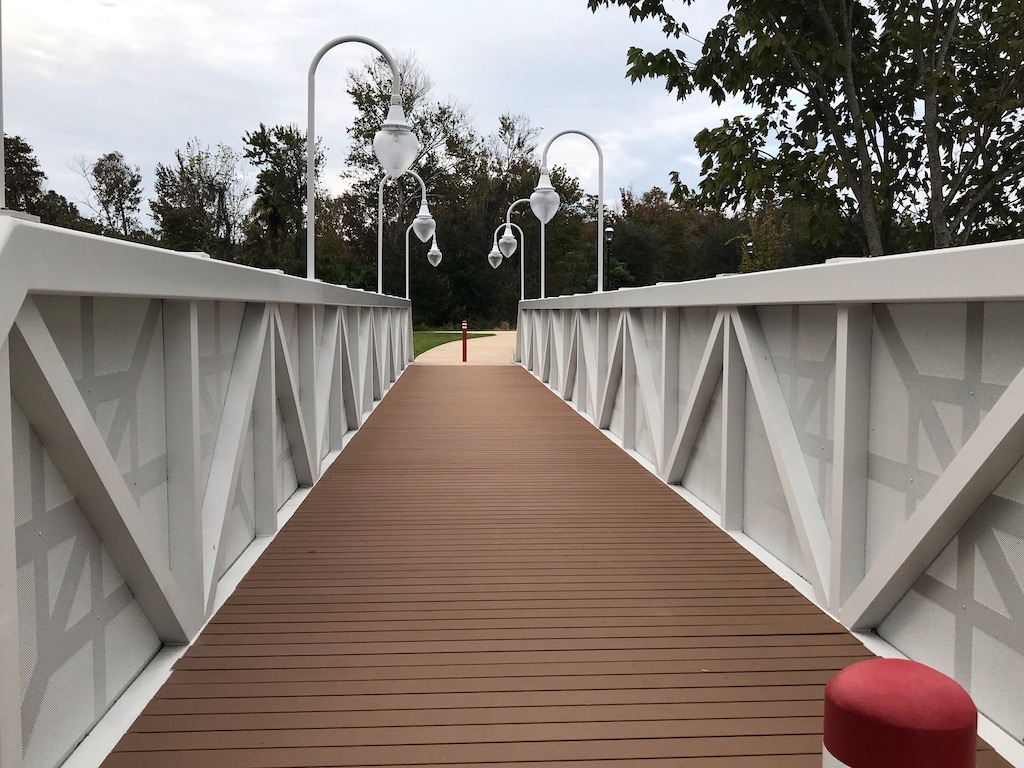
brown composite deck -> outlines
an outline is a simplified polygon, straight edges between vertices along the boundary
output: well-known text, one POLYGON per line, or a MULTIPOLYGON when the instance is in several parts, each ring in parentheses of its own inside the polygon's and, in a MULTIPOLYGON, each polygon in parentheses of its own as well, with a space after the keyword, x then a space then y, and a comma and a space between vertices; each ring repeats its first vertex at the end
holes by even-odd
MULTIPOLYGON (((515 367, 412 367, 400 380, 182 660, 172 676, 103 765, 116 768, 448 765, 465 766, 819 767, 823 683, 840 668, 870 655, 858 642, 628 457, 524 371, 515 367)), ((983 744, 979 766, 1008 765, 983 744)))

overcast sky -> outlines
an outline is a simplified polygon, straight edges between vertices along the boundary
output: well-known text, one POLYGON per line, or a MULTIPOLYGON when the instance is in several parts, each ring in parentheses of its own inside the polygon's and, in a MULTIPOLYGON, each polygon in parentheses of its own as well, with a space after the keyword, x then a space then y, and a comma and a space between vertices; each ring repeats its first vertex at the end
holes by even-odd
MULTIPOLYGON (((697 182, 699 167, 692 135, 737 111, 716 107, 702 97, 679 102, 654 80, 632 85, 625 77, 625 56, 630 44, 657 50, 667 45, 657 23, 632 24, 625 10, 616 7, 592 14, 582 0, 109 0, 2 0, 4 132, 23 136, 35 150, 50 188, 79 203, 85 198, 85 184, 73 169, 76 156, 91 160, 116 149, 142 170, 148 196, 155 164, 170 162, 191 136, 213 146, 222 141, 240 151, 242 134, 264 124, 297 123, 305 130, 306 76, 312 56, 324 43, 343 34, 371 37, 393 53, 413 51, 433 79, 437 98, 453 97, 467 108, 482 135, 494 130, 502 112, 523 113, 541 130, 541 143, 563 129, 585 130, 599 140, 605 155, 605 200, 613 204, 622 186, 644 191, 655 185, 669 189, 668 173, 677 169, 691 185, 697 182)), ((327 183, 342 171, 346 136, 354 111, 345 93, 346 72, 374 53, 369 47, 351 42, 331 50, 320 64, 317 76, 317 133, 327 146, 327 183)), ((597 155, 587 140, 569 135, 554 142, 548 160, 580 178, 587 192, 597 193, 597 155)), ((700 38, 713 24, 723 4, 700 3, 704 16, 679 4, 693 35, 700 38)), ((699 44, 685 39, 673 44, 696 55, 699 44)))

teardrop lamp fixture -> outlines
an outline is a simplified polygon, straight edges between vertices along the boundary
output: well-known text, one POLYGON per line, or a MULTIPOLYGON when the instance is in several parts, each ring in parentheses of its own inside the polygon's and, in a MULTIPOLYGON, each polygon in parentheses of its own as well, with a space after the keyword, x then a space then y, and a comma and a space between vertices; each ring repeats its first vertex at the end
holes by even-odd
POLYGON ((547 167, 542 167, 540 179, 534 191, 530 197, 530 207, 542 224, 547 224, 557 212, 560 202, 559 194, 553 189, 547 167))
POLYGON ((393 95, 389 112, 381 128, 374 137, 373 146, 374 152, 381 165, 390 176, 397 178, 409 170, 419 151, 419 142, 408 123, 398 95, 393 95))
POLYGON ((510 225, 506 223, 504 231, 498 241, 498 248, 505 258, 511 257, 515 252, 518 244, 510 225))
POLYGON ((442 259, 442 253, 437 244, 436 239, 436 235, 434 235, 432 245, 427 254, 428 262, 434 267, 438 266, 442 259))
POLYGON ((422 199, 420 209, 413 222, 413 231, 421 242, 425 243, 429 241, 434 234, 436 227, 436 222, 430 213, 426 199, 422 199))
POLYGON ((497 269, 503 261, 503 257, 501 253, 498 249, 496 242, 492 248, 492 249, 488 255, 488 260, 493 269, 497 269))

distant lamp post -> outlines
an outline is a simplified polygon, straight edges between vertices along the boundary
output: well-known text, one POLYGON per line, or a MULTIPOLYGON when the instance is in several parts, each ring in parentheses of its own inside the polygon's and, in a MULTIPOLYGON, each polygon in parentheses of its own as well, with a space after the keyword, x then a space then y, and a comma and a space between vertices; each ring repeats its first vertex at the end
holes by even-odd
POLYGON ((511 222, 511 216, 515 208, 524 203, 530 203, 532 208, 532 198, 524 198, 514 201, 507 210, 504 232, 497 242, 498 248, 507 259, 513 255, 518 244, 512 231, 512 226, 519 231, 520 237, 523 241, 523 246, 520 252, 521 261, 520 268, 521 285, 520 300, 525 300, 525 235, 521 227, 511 222))
POLYGON ((344 36, 333 39, 322 47, 313 58, 308 71, 307 125, 306 140, 307 159, 306 168, 306 229, 307 251, 307 279, 315 280, 315 195, 316 187, 315 150, 316 146, 315 123, 315 75, 319 62, 328 51, 341 44, 349 42, 360 42, 373 47, 385 58, 392 72, 392 85, 391 106, 382 126, 375 136, 373 143, 374 153, 384 169, 390 176, 397 177, 409 169, 419 150, 419 143, 407 121, 401 103, 401 80, 397 65, 391 54, 374 40, 360 36, 344 36))
MULTIPOLYGON (((412 224, 412 230, 422 242, 427 243, 434 234, 436 223, 429 211, 427 200, 425 184, 419 174, 410 169, 399 175, 409 174, 416 178, 421 188, 421 202, 419 211, 412 224)), ((378 194, 378 244, 377 251, 378 285, 377 292, 383 294, 383 192, 385 183, 391 176, 386 175, 380 179, 378 194)))
POLYGON ((524 245, 520 252, 520 260, 521 288, 520 301, 525 300, 525 281, 524 276, 525 258, 525 236, 521 227, 514 223, 508 221, 498 226, 494 233, 496 238, 495 243, 488 257, 492 267, 496 268, 502 263, 502 257, 509 258, 516 250, 517 242, 511 228, 518 230, 524 245), (504 232, 501 237, 497 239, 497 232, 504 227, 504 232))
MULTIPOLYGON (((407 228, 405 234, 405 297, 408 301, 411 295, 410 288, 410 241, 409 234, 416 231, 416 219, 407 228)), ((434 268, 440 263, 442 256, 441 252, 437 245, 436 234, 432 233, 433 237, 433 243, 427 255, 428 260, 434 268)))
POLYGON ((604 230, 604 239, 606 250, 606 254, 610 260, 610 246, 612 241, 614 237, 615 231, 613 226, 610 223, 604 230))

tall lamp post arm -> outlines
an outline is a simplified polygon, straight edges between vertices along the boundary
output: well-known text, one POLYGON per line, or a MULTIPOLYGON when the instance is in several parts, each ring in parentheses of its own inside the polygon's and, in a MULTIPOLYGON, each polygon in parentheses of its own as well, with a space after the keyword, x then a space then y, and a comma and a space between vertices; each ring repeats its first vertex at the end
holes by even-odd
POLYGON ((315 279, 315 191, 316 187, 315 168, 316 139, 315 134, 315 76, 318 65, 326 53, 335 47, 344 43, 353 42, 363 43, 375 49, 385 58, 392 72, 392 88, 391 105, 401 105, 401 80, 397 63, 391 54, 377 42, 364 36, 351 35, 335 38, 327 43, 317 51, 311 62, 308 73, 307 123, 306 142, 307 147, 306 180, 306 229, 307 251, 307 279, 315 279))
POLYGON ((506 222, 510 222, 511 216, 514 210, 517 206, 521 204, 530 202, 529 198, 523 198, 513 202, 509 207, 506 216, 506 222))
POLYGON ((603 166, 604 162, 602 149, 594 137, 586 132, 574 129, 569 129, 560 132, 551 137, 545 145, 542 154, 541 166, 543 173, 547 168, 547 153, 552 143, 560 137, 569 134, 579 135, 589 140, 596 149, 598 156, 598 197, 597 230, 598 292, 603 292, 604 286, 603 207, 603 179, 604 175, 603 166))

